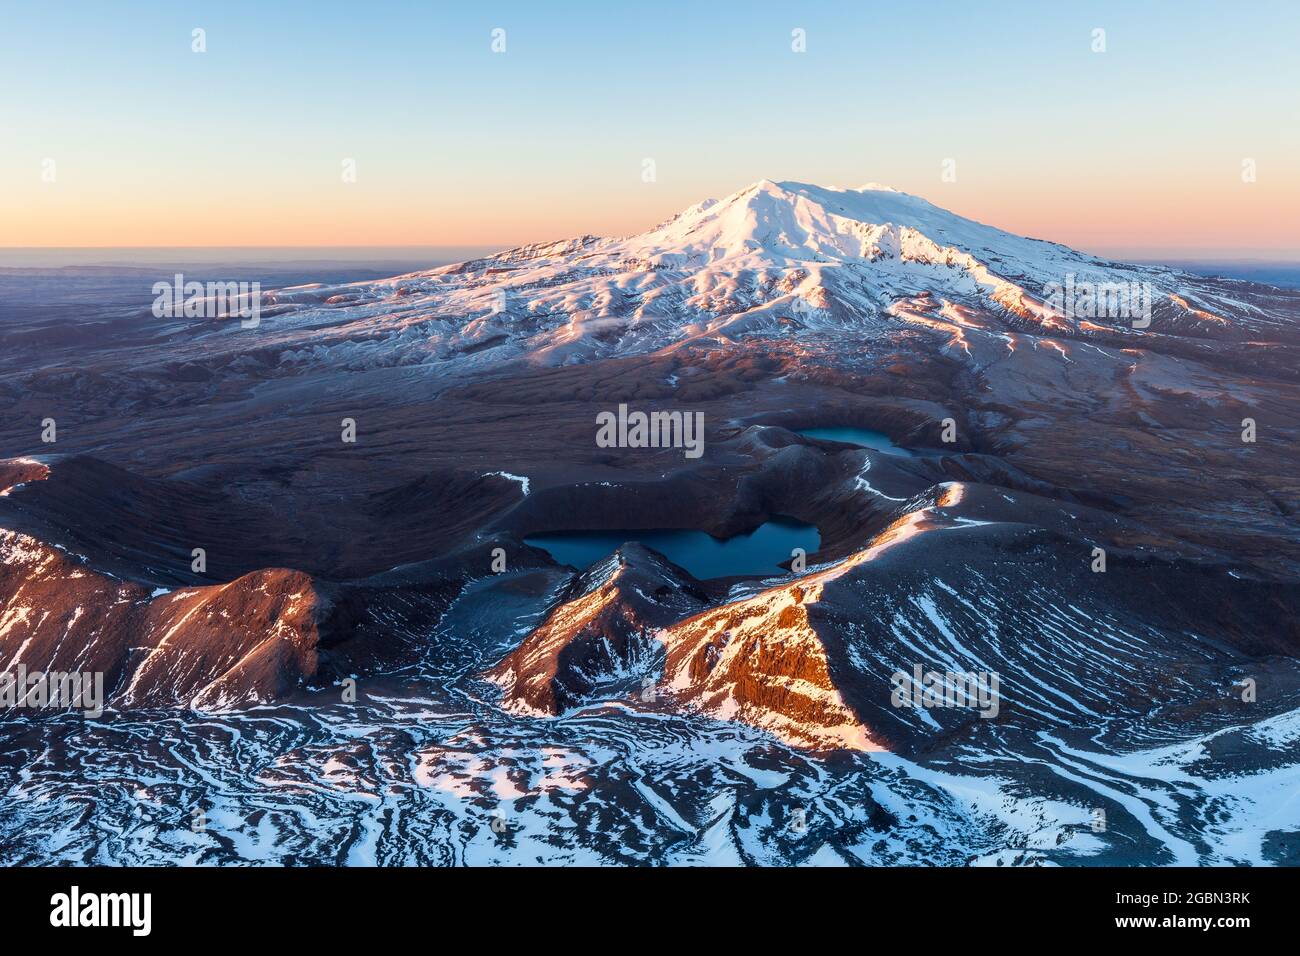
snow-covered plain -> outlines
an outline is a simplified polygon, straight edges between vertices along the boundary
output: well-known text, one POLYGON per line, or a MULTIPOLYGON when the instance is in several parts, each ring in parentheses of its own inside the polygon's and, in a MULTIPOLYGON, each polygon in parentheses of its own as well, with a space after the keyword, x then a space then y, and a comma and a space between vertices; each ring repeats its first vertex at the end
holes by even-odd
MULTIPOLYGON (((890 754, 857 754, 830 762, 740 725, 605 706, 554 722, 509 718, 459 694, 451 701, 409 687, 390 687, 361 709, 277 707, 198 720, 172 712, 86 722, 74 718, 0 728, 5 750, 0 830, 11 835, 0 858, 6 864, 476 864, 789 864, 1066 865, 1082 863, 1294 864, 1299 770, 1265 742, 1279 721, 1238 730, 1255 767, 1223 775, 1204 757, 1205 739, 1117 755, 1082 748, 1047 734, 1036 740, 1009 740, 993 751, 966 747, 947 763, 918 762, 890 754), (1098 807, 1105 811, 1105 830, 1096 830, 1098 807)), ((1300 711, 1279 718, 1295 727, 1300 711)))

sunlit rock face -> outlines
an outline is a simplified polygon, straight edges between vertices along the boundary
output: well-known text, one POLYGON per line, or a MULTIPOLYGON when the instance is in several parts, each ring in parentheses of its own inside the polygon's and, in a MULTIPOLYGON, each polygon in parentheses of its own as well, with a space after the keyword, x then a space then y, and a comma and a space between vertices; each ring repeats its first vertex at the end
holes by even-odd
POLYGON ((485 676, 502 687, 505 705, 513 711, 545 716, 559 714, 585 703, 649 687, 662 657, 655 635, 659 628, 705 606, 708 600, 700 585, 661 556, 635 544, 626 545, 576 578, 544 622, 485 676))

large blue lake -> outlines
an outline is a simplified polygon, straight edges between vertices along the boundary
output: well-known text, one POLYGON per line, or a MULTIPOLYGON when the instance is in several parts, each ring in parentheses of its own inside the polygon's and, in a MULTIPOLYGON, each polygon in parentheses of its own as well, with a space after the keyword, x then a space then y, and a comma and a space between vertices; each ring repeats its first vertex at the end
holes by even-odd
POLYGON ((577 531, 540 534, 527 537, 525 543, 545 550, 558 562, 583 569, 604 558, 626 541, 636 541, 662 554, 697 578, 737 576, 765 576, 783 573, 780 563, 791 559, 794 548, 800 548, 810 555, 820 547, 820 539, 816 527, 780 517, 763 524, 752 533, 719 540, 701 531, 680 529, 674 530, 577 531))
POLYGON ((848 427, 829 427, 798 430, 798 434, 818 439, 831 440, 873 449, 887 453, 908 457, 915 457, 915 453, 904 447, 895 445, 887 435, 878 431, 848 427))

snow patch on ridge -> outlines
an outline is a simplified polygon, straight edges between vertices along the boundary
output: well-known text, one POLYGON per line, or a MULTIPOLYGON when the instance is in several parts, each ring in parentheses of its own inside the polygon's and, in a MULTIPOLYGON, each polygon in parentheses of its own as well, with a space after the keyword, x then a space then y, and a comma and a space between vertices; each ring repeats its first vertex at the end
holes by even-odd
POLYGON ((527 477, 519 476, 503 471, 488 472, 486 476, 497 476, 520 483, 523 496, 528 496, 530 489, 530 479, 527 477))

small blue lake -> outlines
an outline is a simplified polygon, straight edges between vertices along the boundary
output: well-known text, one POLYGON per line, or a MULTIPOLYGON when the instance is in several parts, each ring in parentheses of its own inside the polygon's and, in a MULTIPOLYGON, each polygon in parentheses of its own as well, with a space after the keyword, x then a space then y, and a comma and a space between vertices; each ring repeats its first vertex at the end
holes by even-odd
POLYGON ((886 434, 878 431, 847 427, 826 427, 800 430, 796 433, 812 438, 837 441, 905 457, 916 457, 916 453, 906 448, 894 444, 886 434))
POLYGON ((777 517, 749 533, 721 541, 702 531, 681 529, 671 530, 578 531, 539 534, 525 538, 526 544, 546 550, 557 562, 584 569, 607 556, 625 542, 636 541, 658 552, 699 579, 734 576, 769 576, 783 573, 780 563, 791 559, 794 548, 800 548, 810 555, 820 547, 820 538, 816 527, 777 517))

